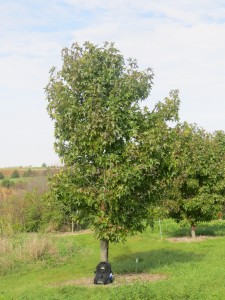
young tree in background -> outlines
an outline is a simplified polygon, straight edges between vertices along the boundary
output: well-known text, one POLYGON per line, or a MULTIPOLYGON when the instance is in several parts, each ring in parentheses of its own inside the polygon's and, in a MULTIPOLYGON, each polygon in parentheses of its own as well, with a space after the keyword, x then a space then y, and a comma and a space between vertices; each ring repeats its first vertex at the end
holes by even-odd
POLYGON ((25 171, 24 170, 23 177, 35 177, 37 175, 35 170, 33 170, 30 168, 28 169, 25 171))
POLYGON ((199 128, 195 125, 191 125, 185 123, 176 127, 176 136, 173 154, 173 175, 171 179, 168 194, 168 199, 165 203, 169 211, 169 215, 174 218, 177 222, 186 221, 190 224, 192 237, 195 237, 196 226, 198 222, 210 221, 218 216, 217 215, 221 210, 222 204, 224 201, 224 175, 224 164, 220 152, 220 148, 218 143, 212 134, 208 133, 204 130, 199 128))
POLYGON ((93 227, 96 237, 100 240, 102 261, 107 261, 109 242, 117 242, 128 235, 144 230, 147 225, 148 211, 148 205, 158 200, 160 196, 161 180, 169 173, 169 153, 171 152, 170 129, 165 121, 172 120, 177 120, 179 103, 178 92, 174 90, 164 103, 158 103, 151 113, 147 108, 141 109, 138 103, 148 97, 152 86, 153 72, 149 69, 140 72, 136 61, 129 59, 127 65, 121 53, 111 44, 105 43, 102 48, 87 42, 82 47, 76 43, 72 45, 71 49, 65 48, 62 52, 63 65, 61 70, 57 72, 54 67, 50 73, 50 79, 46 89, 48 104, 48 113, 55 123, 55 150, 61 158, 65 167, 52 179, 52 192, 67 213, 74 216, 81 222, 87 220, 93 227))
POLYGON ((19 178, 20 176, 18 170, 15 169, 11 175, 11 178, 19 178))

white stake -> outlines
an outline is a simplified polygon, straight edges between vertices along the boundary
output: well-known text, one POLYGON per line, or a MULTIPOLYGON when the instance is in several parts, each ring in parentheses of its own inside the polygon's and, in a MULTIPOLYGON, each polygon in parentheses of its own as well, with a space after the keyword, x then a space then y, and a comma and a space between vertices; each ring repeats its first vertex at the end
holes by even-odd
POLYGON ((162 233, 161 220, 159 218, 159 223, 160 233, 160 237, 162 241, 162 233))
POLYGON ((138 264, 139 261, 137 257, 136 260, 136 274, 137 272, 138 266, 137 268, 138 264))

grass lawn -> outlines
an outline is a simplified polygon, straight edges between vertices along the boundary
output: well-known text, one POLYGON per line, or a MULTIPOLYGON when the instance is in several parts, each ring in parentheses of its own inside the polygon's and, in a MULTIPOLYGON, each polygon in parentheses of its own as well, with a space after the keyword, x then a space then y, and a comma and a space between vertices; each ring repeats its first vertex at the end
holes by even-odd
MULTIPOLYGON (((172 220, 163 220, 162 225, 163 237, 161 241, 157 222, 154 230, 150 229, 139 235, 130 238, 124 243, 110 245, 110 260, 115 276, 115 282, 108 286, 82 286, 72 284, 72 280, 83 278, 93 278, 95 267, 99 261, 99 244, 91 234, 60 236, 54 237, 54 242, 57 247, 58 258, 46 257, 40 257, 31 263, 20 262, 19 266, 15 263, 7 274, 1 276, 0 283, 0 299, 74 299, 78 300, 89 299, 114 299, 118 300, 141 299, 172 299, 176 300, 181 299, 225 299, 225 225, 224 221, 213 222, 199 227, 197 234, 214 236, 194 242, 171 242, 168 238, 189 234, 189 228, 180 229, 172 220), (141 281, 129 284, 116 285, 116 274, 129 274, 137 271, 152 274, 159 274, 164 275, 163 279, 151 282, 141 281), (140 261, 136 265, 136 258, 140 261)), ((0 259, 0 268, 7 262, 0 259)))

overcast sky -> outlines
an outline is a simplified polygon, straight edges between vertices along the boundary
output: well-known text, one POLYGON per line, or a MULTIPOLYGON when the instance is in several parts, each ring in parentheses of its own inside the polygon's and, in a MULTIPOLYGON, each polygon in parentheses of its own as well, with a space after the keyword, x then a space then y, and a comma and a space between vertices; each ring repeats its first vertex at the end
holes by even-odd
POLYGON ((115 42, 115 47, 119 49, 125 58, 137 58, 140 68, 152 67, 155 74, 154 86, 150 97, 146 103, 150 106, 166 97, 171 89, 179 89, 181 100, 180 116, 182 121, 194 123, 208 131, 225 130, 224 114, 225 110, 225 0, 94 0, 0 0, 0 154, 0 167, 15 166, 40 166, 43 162, 49 165, 57 164, 59 160, 53 149, 54 138, 53 125, 46 111, 46 104, 44 89, 48 81, 50 68, 61 64, 61 51, 63 47, 70 47, 73 42, 79 42, 90 41, 101 46, 104 41, 115 42))

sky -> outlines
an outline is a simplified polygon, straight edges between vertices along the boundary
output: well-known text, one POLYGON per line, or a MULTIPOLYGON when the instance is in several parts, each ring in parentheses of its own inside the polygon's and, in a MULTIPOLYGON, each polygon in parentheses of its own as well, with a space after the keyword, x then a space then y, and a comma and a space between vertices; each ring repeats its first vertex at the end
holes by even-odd
POLYGON ((26 166, 57 165, 61 162, 54 151, 54 125, 48 116, 46 108, 47 104, 44 89, 48 82, 51 66, 61 67, 61 50, 65 47, 70 47, 75 41, 82 45, 86 40, 101 46, 106 41, 113 42, 125 58, 137 59, 140 69, 152 68, 155 74, 152 92, 145 104, 151 108, 156 102, 161 101, 169 95, 170 90, 179 88, 181 101, 180 112, 180 120, 194 123, 210 132, 217 130, 225 130, 224 114, 225 110, 225 0, 107 0, 0 0, 0 167, 26 166))

